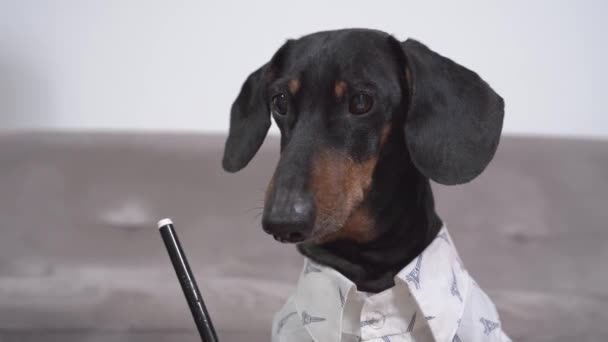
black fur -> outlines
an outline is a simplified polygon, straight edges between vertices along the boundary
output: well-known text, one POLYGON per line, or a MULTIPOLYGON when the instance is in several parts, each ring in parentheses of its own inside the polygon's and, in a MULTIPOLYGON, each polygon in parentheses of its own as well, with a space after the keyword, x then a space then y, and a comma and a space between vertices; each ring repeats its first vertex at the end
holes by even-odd
POLYGON ((360 205, 367 208, 375 220, 377 236, 372 242, 360 243, 345 239, 319 244, 308 240, 298 245, 299 251, 315 261, 335 268, 354 282, 359 290, 378 292, 392 286, 395 274, 418 255, 434 238, 442 224, 435 212, 429 178, 444 184, 457 184, 469 181, 482 172, 492 158, 498 144, 503 118, 503 100, 477 74, 433 52, 417 41, 410 40, 400 43, 386 33, 371 30, 352 29, 316 33, 286 43, 269 62, 249 77, 232 107, 230 132, 226 144, 223 165, 227 171, 236 172, 248 163, 259 148, 270 126, 271 99, 274 93, 285 93, 290 79, 297 78, 301 84, 298 93, 290 97, 287 115, 272 114, 281 131, 281 159, 275 172, 274 187, 265 204, 263 227, 272 233, 285 227, 310 237, 316 209, 311 204, 312 193, 310 181, 312 155, 321 149, 336 151, 356 161, 378 158, 369 192, 360 205), (372 110, 365 115, 355 116, 348 112, 348 98, 357 92, 369 93, 374 99, 372 110), (343 100, 337 100, 334 94, 334 85, 337 80, 346 80, 348 84, 343 100), (383 128, 389 124, 392 128, 385 144, 380 148, 383 128), (411 77, 407 82, 406 69, 411 77))
POLYGON ((482 172, 493 157, 498 145, 503 122, 504 108, 503 100, 475 73, 432 51, 416 40, 408 40, 402 44, 412 76, 414 86, 412 99, 405 128, 408 147, 415 165, 428 177, 437 182, 448 185, 464 183, 470 181, 482 172))

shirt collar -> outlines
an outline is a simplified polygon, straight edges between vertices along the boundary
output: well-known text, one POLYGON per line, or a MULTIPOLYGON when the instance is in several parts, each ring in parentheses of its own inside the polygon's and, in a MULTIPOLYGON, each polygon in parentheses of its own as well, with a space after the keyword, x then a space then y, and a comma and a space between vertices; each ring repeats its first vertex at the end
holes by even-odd
MULTIPOLYGON (((395 277, 395 284, 399 282, 406 285, 407 290, 414 299, 425 318, 435 339, 439 341, 451 340, 457 331, 464 309, 464 302, 470 286, 470 279, 462 264, 445 225, 431 243, 419 256, 401 270, 395 277)), ((357 291, 355 284, 334 269, 320 265, 306 258, 297 286, 294 303, 303 324, 313 338, 318 341, 340 341, 345 303, 351 291, 357 291)))

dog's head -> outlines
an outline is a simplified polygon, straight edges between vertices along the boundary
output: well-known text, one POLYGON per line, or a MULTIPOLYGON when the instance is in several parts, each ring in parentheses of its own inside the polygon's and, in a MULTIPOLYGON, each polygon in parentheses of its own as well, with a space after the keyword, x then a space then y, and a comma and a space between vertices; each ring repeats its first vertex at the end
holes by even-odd
POLYGON ((504 109, 503 101, 477 74, 434 52, 418 41, 410 40, 401 43, 386 33, 370 30, 351 29, 317 33, 286 42, 268 62, 248 77, 232 107, 229 136, 226 143, 223 164, 225 170, 235 172, 246 166, 263 143, 273 117, 281 132, 281 157, 267 189, 262 224, 265 231, 286 242, 321 241, 342 237, 363 241, 373 239, 374 217, 363 204, 374 183, 374 173, 387 141, 398 138, 402 151, 422 175, 442 184, 457 184, 468 182, 482 172, 494 155, 501 132, 504 109))

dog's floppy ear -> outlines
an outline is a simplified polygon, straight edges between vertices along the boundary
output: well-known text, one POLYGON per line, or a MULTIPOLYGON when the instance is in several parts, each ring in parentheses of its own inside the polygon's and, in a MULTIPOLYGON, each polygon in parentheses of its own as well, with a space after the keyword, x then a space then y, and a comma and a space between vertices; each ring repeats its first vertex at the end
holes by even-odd
POLYGON ((239 94, 231 107, 230 124, 229 134, 225 146, 222 164, 225 171, 232 172, 237 172, 246 166, 256 153, 262 144, 271 125, 269 108, 264 95, 265 81, 269 71, 269 63, 261 67, 250 75, 243 85, 239 94))
POLYGON ((493 157, 498 145, 503 123, 504 109, 503 99, 491 89, 489 85, 474 72, 436 53, 416 40, 409 39, 400 44, 406 58, 406 73, 410 87, 410 101, 405 123, 405 136, 409 152, 415 166, 427 177, 439 183, 448 185, 465 183, 473 179, 483 171, 493 157))
POLYGON ((288 40, 274 55, 270 61, 249 75, 242 87, 240 92, 233 104, 231 109, 229 134, 225 146, 222 164, 224 169, 229 172, 237 172, 247 165, 261 146, 271 125, 270 110, 266 93, 267 84, 276 77, 282 67, 285 52, 293 40, 288 40))

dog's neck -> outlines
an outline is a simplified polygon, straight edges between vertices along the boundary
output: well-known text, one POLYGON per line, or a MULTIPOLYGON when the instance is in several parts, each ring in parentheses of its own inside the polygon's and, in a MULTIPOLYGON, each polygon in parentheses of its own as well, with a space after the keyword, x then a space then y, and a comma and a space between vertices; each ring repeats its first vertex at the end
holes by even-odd
POLYGON ((429 180, 418 172, 403 149, 387 149, 378 162, 372 186, 363 204, 374 214, 376 238, 371 241, 363 243, 345 239, 320 244, 306 243, 298 245, 298 249, 302 254, 316 262, 334 268, 356 284, 358 290, 376 293, 394 286, 394 278, 396 274, 419 255, 433 240, 442 226, 442 222, 435 213, 433 196, 429 180))

